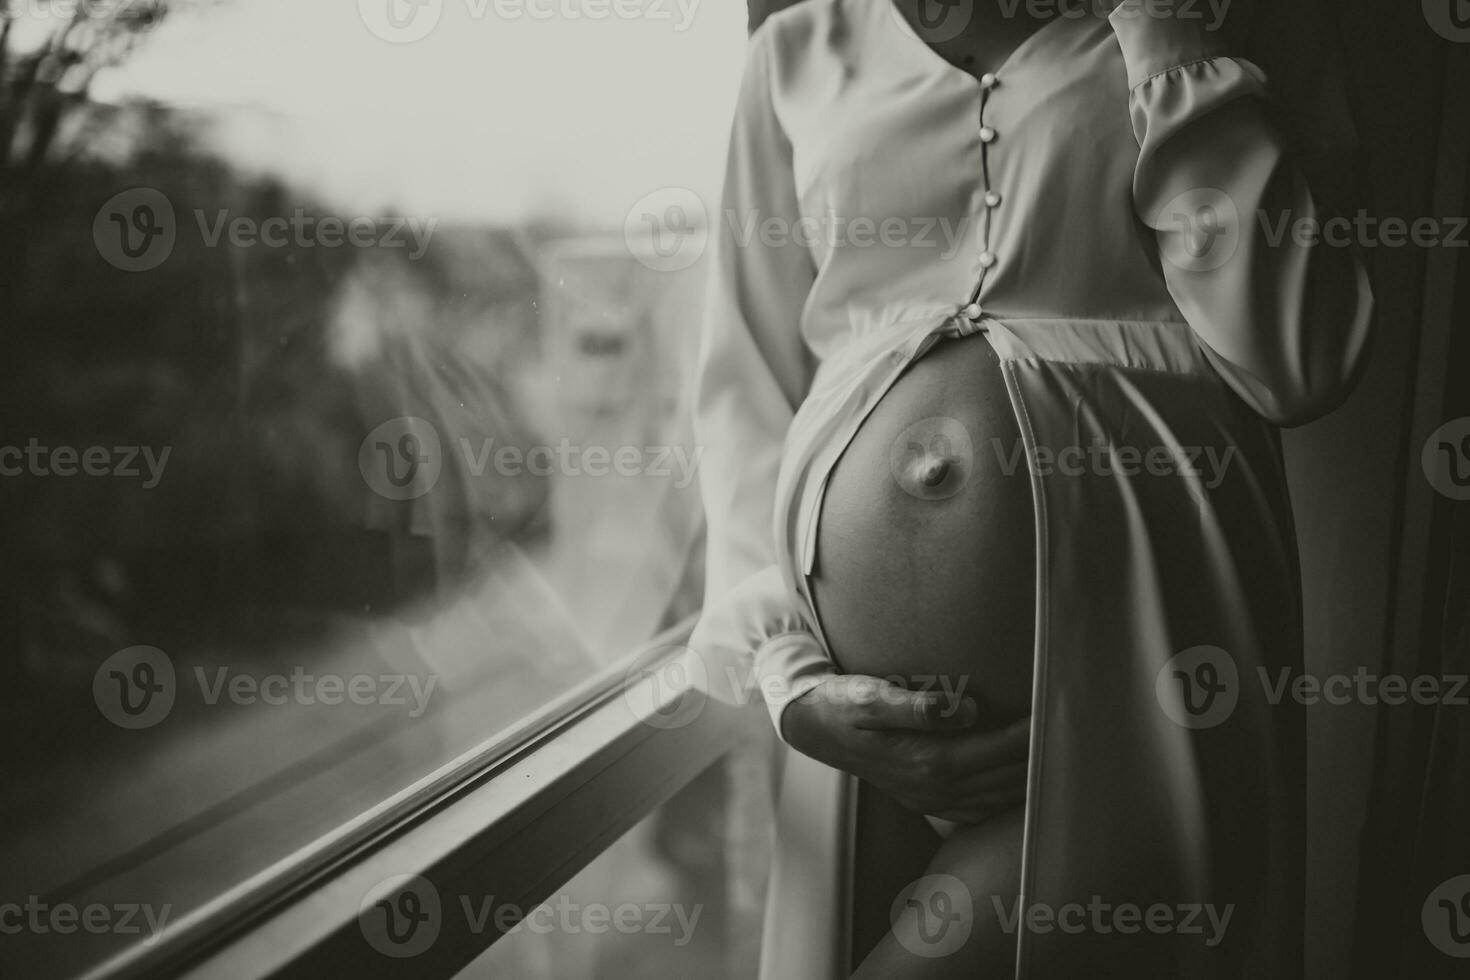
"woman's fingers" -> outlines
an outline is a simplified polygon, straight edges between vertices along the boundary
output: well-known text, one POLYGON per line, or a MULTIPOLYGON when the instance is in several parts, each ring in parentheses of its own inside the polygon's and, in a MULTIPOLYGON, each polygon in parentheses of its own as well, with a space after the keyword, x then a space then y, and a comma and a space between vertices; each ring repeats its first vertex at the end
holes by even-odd
POLYGON ((1023 792, 1026 784, 1028 765, 1024 760, 992 769, 980 770, 960 779, 955 789, 957 793, 970 794, 977 794, 1014 791, 1018 788, 1023 792))
POLYGON ((1018 720, 1001 729, 969 732, 953 737, 954 763, 958 770, 965 773, 976 773, 992 771, 1028 759, 1029 753, 1031 720, 1029 716, 1018 720))
POLYGON ((924 746, 924 761, 915 764, 913 750, 896 752, 895 759, 905 760, 904 764, 894 764, 892 759, 879 771, 873 771, 863 778, 900 801, 912 811, 938 816, 960 811, 969 815, 964 822, 974 822, 992 813, 1012 807, 1025 800, 1027 767, 1024 762, 961 777, 939 778, 934 774, 936 765, 943 766, 948 762, 935 762, 929 746, 924 746))
POLYGON ((857 675, 846 675, 836 679, 841 682, 831 693, 842 698, 850 712, 852 725, 863 730, 899 730, 929 732, 955 731, 971 727, 978 719, 978 707, 973 699, 956 695, 951 692, 910 690, 880 678, 857 675))
POLYGON ((962 810, 973 815, 1010 807, 1025 799, 1029 748, 1029 721, 1024 719, 1004 729, 987 732, 969 731, 943 735, 923 733, 881 733, 867 753, 866 761, 882 772, 870 771, 869 780, 922 812, 940 816, 946 810, 962 810))
POLYGON ((916 811, 972 824, 1024 800, 1031 720, 1022 719, 1005 728, 986 732, 973 729, 979 711, 974 701, 934 692, 912 691, 878 678, 840 674, 788 707, 782 729, 791 745, 814 758, 860 777, 916 811))

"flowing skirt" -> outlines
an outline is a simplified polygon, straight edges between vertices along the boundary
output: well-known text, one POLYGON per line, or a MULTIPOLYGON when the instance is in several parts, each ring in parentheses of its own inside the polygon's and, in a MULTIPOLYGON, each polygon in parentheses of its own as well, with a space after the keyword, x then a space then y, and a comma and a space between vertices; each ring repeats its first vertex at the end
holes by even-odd
MULTIPOLYGON (((877 357, 871 370, 848 365, 849 378, 798 414, 778 496, 795 589, 807 600, 823 481, 851 434, 812 421, 854 416, 835 402, 858 397, 870 408, 938 334, 981 330, 998 354, 1024 444, 1005 461, 1029 470, 1036 516, 1037 631, 1021 896, 945 896, 944 918, 963 930, 965 916, 999 915, 1017 937, 1018 977, 1299 977, 1303 971, 1305 711, 1290 695, 1302 667, 1300 587, 1290 506, 1277 432, 1236 398, 1211 370, 1186 324, 1008 318, 922 327, 901 343, 890 367, 877 357)), ((767 979, 846 976, 853 799, 850 778, 795 753, 787 753, 762 973, 767 979)))

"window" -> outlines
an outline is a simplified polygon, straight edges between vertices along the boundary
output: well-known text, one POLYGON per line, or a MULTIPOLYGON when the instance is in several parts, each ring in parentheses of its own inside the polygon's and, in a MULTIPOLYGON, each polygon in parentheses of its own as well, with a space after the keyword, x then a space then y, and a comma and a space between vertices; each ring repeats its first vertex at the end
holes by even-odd
POLYGON ((492 980, 508 976, 524 980, 559 980, 566 977, 634 977, 673 980, 697 976, 713 980, 740 980, 756 976, 772 824, 765 761, 757 748, 736 753, 702 775, 664 807, 639 824, 545 902, 530 909, 498 901, 494 895, 459 895, 444 908, 444 914, 464 915, 479 924, 496 914, 517 925, 458 975, 456 980, 492 980))
POLYGON ((599 18, 534 4, 426 3, 301 4, 298 0, 0 0, 0 281, 8 353, 0 364, 0 597, 7 682, 0 690, 0 730, 11 748, 0 840, 0 964, 23 976, 69 976, 257 921, 439 800, 565 724, 623 682, 635 653, 697 610, 700 518, 687 400, 701 290, 705 204, 714 198, 744 45, 745 10, 646 4, 599 18))

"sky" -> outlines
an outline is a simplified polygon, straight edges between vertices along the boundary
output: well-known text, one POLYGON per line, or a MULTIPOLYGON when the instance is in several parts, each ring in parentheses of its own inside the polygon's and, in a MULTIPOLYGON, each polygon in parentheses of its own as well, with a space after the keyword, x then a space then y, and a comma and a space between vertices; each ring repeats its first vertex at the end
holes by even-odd
POLYGON ((668 187, 688 188, 708 201, 717 187, 745 46, 745 5, 734 0, 217 0, 192 10, 182 6, 151 33, 126 64, 98 78, 93 95, 108 102, 142 96, 185 107, 229 110, 219 139, 227 155, 245 166, 275 171, 345 206, 460 220, 511 222, 546 215, 592 227, 619 228, 633 203, 668 187), (388 4, 396 5, 402 30, 384 16, 388 4))

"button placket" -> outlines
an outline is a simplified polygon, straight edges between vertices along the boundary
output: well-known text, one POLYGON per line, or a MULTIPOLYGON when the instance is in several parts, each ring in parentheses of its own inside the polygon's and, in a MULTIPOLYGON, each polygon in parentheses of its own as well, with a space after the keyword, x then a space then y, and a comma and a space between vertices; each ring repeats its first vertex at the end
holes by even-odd
POLYGON ((995 209, 1002 203, 1002 195, 991 188, 990 171, 990 149, 999 137, 999 133, 987 120, 986 113, 991 95, 1001 82, 996 74, 987 72, 981 76, 980 126, 982 181, 984 212, 982 219, 982 250, 977 258, 976 281, 968 303, 959 311, 959 315, 973 324, 978 322, 983 315, 983 309, 979 299, 988 272, 999 260, 991 248, 991 232, 995 209))

